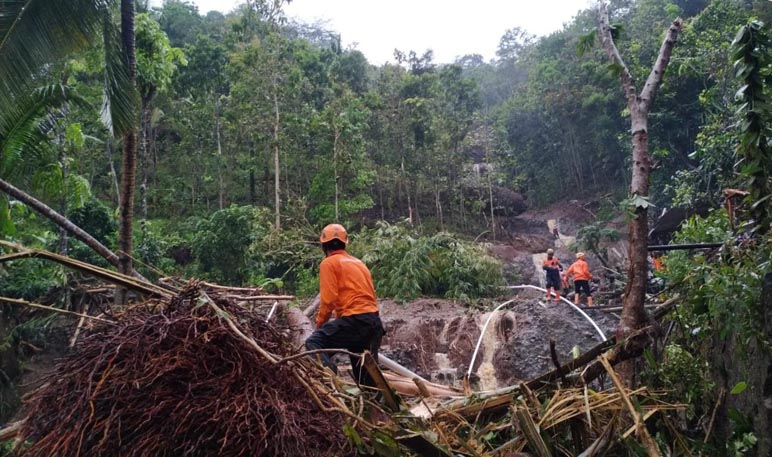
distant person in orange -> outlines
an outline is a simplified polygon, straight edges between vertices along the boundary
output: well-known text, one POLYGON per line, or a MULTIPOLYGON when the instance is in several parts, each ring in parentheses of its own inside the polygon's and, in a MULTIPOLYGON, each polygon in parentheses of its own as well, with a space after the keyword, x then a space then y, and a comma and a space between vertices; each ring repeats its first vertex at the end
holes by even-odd
POLYGON ((664 265, 663 260, 661 255, 654 255, 652 260, 653 266, 653 268, 655 272, 660 272, 664 269, 664 265))
POLYGON ((587 297, 587 306, 589 307, 593 306, 593 300, 590 289, 589 281, 593 277, 589 270, 588 264, 585 260, 585 256, 584 252, 578 252, 576 255, 577 260, 566 270, 563 276, 563 281, 565 285, 567 285, 568 277, 573 275, 574 283, 574 302, 577 306, 580 302, 580 294, 583 290, 587 297))
MULTIPOLYGON (((369 350, 376 361, 384 330, 380 318, 371 273, 364 263, 346 252, 348 237, 345 228, 338 224, 329 224, 323 230, 320 237, 321 246, 326 256, 320 265, 320 303, 316 321, 317 328, 305 342, 306 349, 344 349, 357 354, 369 350), (328 321, 334 312, 335 320, 328 321)), ((361 357, 350 355, 353 372, 358 383, 370 386, 375 385, 368 373, 362 368, 361 357)), ((320 353, 322 363, 337 373, 337 368, 331 357, 331 353, 320 353)))
POLYGON ((560 272, 563 268, 558 259, 554 254, 554 249, 547 249, 547 256, 543 261, 543 269, 546 273, 546 292, 547 290, 546 300, 549 301, 551 297, 550 289, 554 289, 555 295, 555 302, 560 302, 561 286, 560 272))

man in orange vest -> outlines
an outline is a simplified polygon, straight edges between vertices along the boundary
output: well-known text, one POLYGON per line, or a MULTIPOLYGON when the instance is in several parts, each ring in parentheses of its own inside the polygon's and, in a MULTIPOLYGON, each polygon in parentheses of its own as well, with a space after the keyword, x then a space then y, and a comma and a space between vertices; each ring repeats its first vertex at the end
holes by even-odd
POLYGON ((560 302, 561 286, 560 272, 563 268, 558 259, 554 254, 554 249, 547 249, 547 256, 543 261, 543 269, 546 273, 546 289, 547 291, 546 300, 549 301, 551 297, 550 289, 554 289, 555 295, 555 302, 560 302))
POLYGON ((573 275, 575 292, 574 297, 574 304, 579 305, 580 294, 583 290, 587 296, 587 306, 589 307, 593 306, 593 300, 590 289, 589 280, 592 279, 592 275, 589 270, 588 264, 585 260, 585 254, 579 251, 576 255, 577 261, 572 264, 565 272, 563 276, 563 281, 566 286, 567 282, 569 276, 573 275))
MULTIPOLYGON (((379 349, 384 331, 380 318, 371 273, 364 263, 346 252, 348 237, 345 228, 338 224, 329 224, 323 230, 320 237, 321 246, 326 256, 320 265, 320 303, 316 321, 317 330, 306 340, 305 346, 307 350, 324 349, 344 349, 356 354, 369 350, 377 363, 379 349), (334 312, 335 320, 328 321, 334 312)), ((375 385, 368 373, 362 367, 360 356, 349 355, 356 382, 370 386, 375 385)), ((337 373, 337 368, 331 357, 331 353, 320 353, 322 363, 337 373)))

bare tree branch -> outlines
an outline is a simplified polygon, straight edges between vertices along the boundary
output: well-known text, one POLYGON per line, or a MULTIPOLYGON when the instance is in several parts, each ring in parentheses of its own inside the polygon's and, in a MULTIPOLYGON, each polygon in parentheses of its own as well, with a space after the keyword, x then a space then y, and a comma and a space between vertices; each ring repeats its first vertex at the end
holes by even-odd
POLYGON ((663 41, 656 61, 648 77, 640 95, 640 100, 641 108, 648 112, 658 89, 661 84, 665 71, 668 65, 679 33, 682 27, 682 20, 678 18, 672 22, 663 41))
POLYGON ((613 64, 617 65, 621 68, 621 72, 620 76, 623 88, 628 101, 628 105, 635 103, 637 95, 637 91, 634 78, 615 45, 611 32, 612 28, 609 22, 609 17, 606 3, 600 2, 600 25, 599 34, 602 48, 606 53, 613 64))

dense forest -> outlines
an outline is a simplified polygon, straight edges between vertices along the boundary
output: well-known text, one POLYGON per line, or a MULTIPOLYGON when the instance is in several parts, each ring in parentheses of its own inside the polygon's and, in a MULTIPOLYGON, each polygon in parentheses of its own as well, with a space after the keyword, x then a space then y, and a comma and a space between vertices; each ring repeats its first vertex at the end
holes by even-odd
MULTIPOLYGON (((69 0, 78 7, 65 7, 57 2, 0 2, 0 66, 0 233, 5 241, 43 249, 152 280, 173 276, 203 279, 232 286, 259 286, 269 291, 313 298, 318 290, 318 231, 329 222, 340 222, 352 232, 352 252, 371 265, 379 296, 405 300, 427 295, 466 300, 501 296, 506 274, 486 247, 512 235, 510 218, 569 199, 592 202, 594 221, 579 228, 579 246, 598 255, 600 242, 621 236, 603 225, 616 217, 654 219, 665 208, 681 208, 692 216, 667 243, 724 243, 720 253, 679 251, 668 254, 666 295, 683 301, 661 348, 639 350, 645 357, 639 381, 670 390, 689 407, 678 424, 690 441, 678 450, 706 455, 759 455, 772 449, 770 356, 772 272, 772 156, 770 152, 772 61, 772 2, 751 0, 615 0, 608 3, 609 32, 625 64, 611 60, 603 45, 598 5, 581 11, 559 31, 538 38, 517 27, 504 32, 492 61, 473 53, 450 63, 435 63, 431 49, 394 49, 394 63, 375 66, 357 49, 343 48, 340 34, 319 25, 292 22, 282 11, 283 0, 248 0, 227 15, 214 11, 204 15, 188 0, 167 0, 152 9, 147 2, 69 0), (666 32, 676 22, 681 29, 648 116, 648 149, 651 165, 648 194, 630 192, 635 167, 631 147, 631 112, 622 88, 628 71, 641 86, 660 55, 666 32), (130 53, 124 38, 129 13, 135 35, 130 53)), ((67 286, 78 279, 59 265, 33 261, 0 263, 0 295, 68 307, 67 286)), ((0 354, 40 323, 32 321, 0 337, 0 354)))
MULTIPOLYGON (((137 134, 137 186, 133 257, 170 274, 182 270, 234 283, 279 276, 290 267, 267 262, 264 255, 243 258, 256 233, 280 234, 301 241, 331 219, 355 226, 372 226, 375 221, 407 222, 428 232, 446 229, 496 239, 497 219, 562 199, 603 195, 615 206, 622 200, 630 181, 626 110, 615 71, 590 35, 597 26, 596 10, 582 11, 562 30, 538 39, 515 27, 502 35, 496 59, 486 63, 479 55, 467 55, 452 64, 434 64, 431 50, 394 50, 397 63, 375 67, 356 49, 342 49, 337 33, 311 25, 290 23, 282 14, 281 4, 249 2, 226 16, 213 11, 203 17, 193 4, 166 0, 160 9, 139 8, 136 18, 137 87, 141 114, 137 134), (221 263, 209 259, 205 249, 217 249, 221 263), (212 246, 215 238, 233 251, 212 246)), ((678 15, 688 19, 651 116, 652 204, 659 206, 719 204, 723 187, 733 182, 734 94, 740 86, 729 64, 730 44, 738 26, 770 12, 766 2, 613 2, 610 15, 620 30, 619 47, 634 74, 645 75, 657 54, 661 30, 678 15)), ((5 110, 2 179, 53 208, 107 245, 117 245, 116 210, 121 198, 121 140, 102 121, 106 46, 98 41, 90 49, 57 61, 35 80, 43 103, 60 102, 56 109, 35 108, 46 116, 31 119, 5 110), (35 137, 24 136, 29 153, 19 143, 19 125, 35 130, 35 137)), ((30 210, 2 196, 3 233, 22 243, 44 243, 63 252, 81 249, 30 210)), ((264 240, 263 253, 273 252, 271 240, 264 240)))

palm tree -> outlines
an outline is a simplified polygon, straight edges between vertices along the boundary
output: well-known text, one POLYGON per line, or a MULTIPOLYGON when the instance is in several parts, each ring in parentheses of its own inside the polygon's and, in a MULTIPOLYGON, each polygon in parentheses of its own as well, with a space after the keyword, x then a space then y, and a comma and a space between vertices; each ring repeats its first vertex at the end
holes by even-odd
MULTIPOLYGON (((120 259, 119 272, 129 275, 132 270, 132 231, 135 185, 137 163, 137 145, 136 122, 133 122, 123 133, 122 169, 121 176, 120 209, 119 238, 120 259)), ((134 9, 134 0, 121 0, 121 43, 125 62, 127 66, 129 80, 132 88, 136 88, 136 71, 134 9)), ((124 301, 122 296, 117 301, 124 301)))
MULTIPOLYGON (((105 81, 103 119, 114 135, 124 135, 124 171, 123 180, 128 182, 121 199, 128 207, 121 209, 121 249, 126 260, 119 262, 121 272, 131 273, 131 212, 133 208, 133 184, 136 155, 136 135, 135 131, 138 96, 133 81, 135 70, 134 61, 133 0, 121 0, 122 33, 120 37, 112 19, 110 8, 114 0, 6 0, 0 3, 0 164, 11 162, 11 158, 34 151, 40 143, 36 137, 35 119, 54 106, 75 99, 66 86, 57 85, 35 90, 46 78, 46 71, 50 65, 72 52, 82 50, 92 45, 101 37, 104 41, 105 57, 105 81)), ((0 179, 0 190, 22 201, 82 240, 114 264, 118 258, 103 246, 94 244, 84 232, 78 234, 75 226, 51 209, 6 181, 0 179)), ((3 199, 0 199, 0 224, 3 220, 3 199)))

